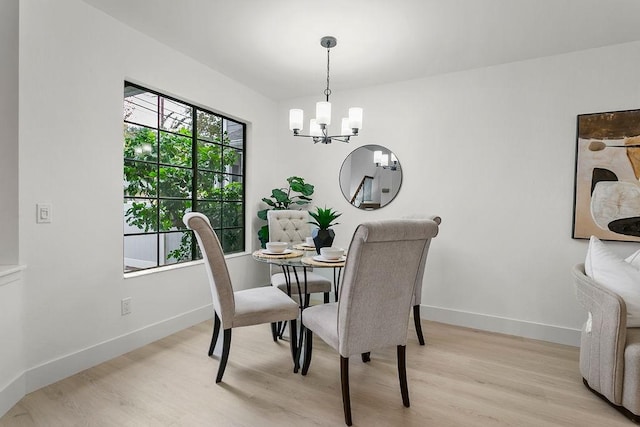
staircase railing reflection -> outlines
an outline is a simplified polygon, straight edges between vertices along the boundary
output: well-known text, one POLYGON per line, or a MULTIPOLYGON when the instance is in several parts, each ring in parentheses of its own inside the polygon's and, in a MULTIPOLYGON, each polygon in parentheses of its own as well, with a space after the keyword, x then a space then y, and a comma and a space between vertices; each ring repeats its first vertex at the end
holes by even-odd
POLYGON ((352 198, 351 199, 350 203, 355 206, 359 206, 363 202, 367 200, 371 200, 371 190, 373 179, 373 177, 365 175, 362 179, 357 188, 352 198))

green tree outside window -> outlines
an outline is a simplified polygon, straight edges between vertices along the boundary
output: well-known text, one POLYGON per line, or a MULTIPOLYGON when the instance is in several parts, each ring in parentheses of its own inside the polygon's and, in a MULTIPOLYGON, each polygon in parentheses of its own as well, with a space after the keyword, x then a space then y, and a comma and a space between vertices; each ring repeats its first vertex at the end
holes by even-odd
POLYGON ((135 85, 125 83, 124 112, 124 172, 125 272, 154 265, 148 254, 155 252, 155 266, 201 258, 191 233, 182 222, 182 217, 186 211, 196 210, 208 216, 226 252, 244 251, 244 125, 216 114, 163 96, 135 85), (135 265, 138 256, 144 258, 143 267, 135 265))

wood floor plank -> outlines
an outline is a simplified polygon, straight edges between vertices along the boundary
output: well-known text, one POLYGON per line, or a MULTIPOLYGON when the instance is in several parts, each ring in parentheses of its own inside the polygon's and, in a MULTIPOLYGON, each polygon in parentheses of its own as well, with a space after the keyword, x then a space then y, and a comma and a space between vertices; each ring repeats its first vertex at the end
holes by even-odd
MULTIPOLYGON (((222 383, 214 384, 219 361, 206 356, 213 323, 204 322, 29 394, 0 419, 0 427, 71 426, 338 426, 343 424, 338 355, 319 339, 315 339, 312 363, 307 377, 292 373, 288 342, 272 342, 269 325, 235 329, 228 363, 222 383)), ((370 363, 363 363, 355 356, 350 362, 352 411, 355 426, 523 426, 540 427, 563 426, 629 426, 631 422, 584 388, 578 369, 578 348, 423 321, 427 346, 419 346, 413 330, 409 332, 407 351, 407 370, 411 407, 403 407, 398 383, 395 347, 372 353, 370 363)))

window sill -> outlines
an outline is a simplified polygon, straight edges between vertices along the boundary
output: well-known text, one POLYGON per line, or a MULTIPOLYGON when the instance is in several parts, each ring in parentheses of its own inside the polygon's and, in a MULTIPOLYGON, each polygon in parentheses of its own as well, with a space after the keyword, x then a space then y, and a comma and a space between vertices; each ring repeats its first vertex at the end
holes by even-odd
POLYGON ((25 266, 21 265, 0 265, 0 287, 8 284, 18 280, 21 278, 21 271, 25 269, 25 266))
MULTIPOLYGON (((181 269, 192 266, 202 264, 204 260, 197 260, 193 261, 154 268, 133 272, 128 273, 124 273, 124 280, 163 272, 181 269)), ((225 255, 225 259, 229 259, 238 258, 246 256, 251 255, 251 252, 240 252, 232 254, 225 255)))

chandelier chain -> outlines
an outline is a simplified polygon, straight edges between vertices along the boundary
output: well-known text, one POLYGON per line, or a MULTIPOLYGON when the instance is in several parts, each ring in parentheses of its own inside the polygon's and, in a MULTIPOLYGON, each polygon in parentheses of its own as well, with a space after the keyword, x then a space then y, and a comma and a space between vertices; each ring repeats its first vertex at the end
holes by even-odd
POLYGON ((327 86, 324 92, 326 96, 326 100, 328 103, 329 99, 329 95, 331 94, 330 85, 330 46, 328 42, 327 44, 327 86))

